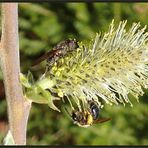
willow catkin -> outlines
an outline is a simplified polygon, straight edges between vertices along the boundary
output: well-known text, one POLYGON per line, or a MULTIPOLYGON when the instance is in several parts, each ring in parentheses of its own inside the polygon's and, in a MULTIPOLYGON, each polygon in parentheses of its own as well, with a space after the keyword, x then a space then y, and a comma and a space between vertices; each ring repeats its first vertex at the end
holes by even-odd
MULTIPOLYGON (((34 94, 39 100, 43 101, 47 97, 50 103, 50 106, 55 109, 58 110, 53 104, 54 96, 53 94, 57 93, 59 98, 66 96, 72 108, 73 108, 73 102, 75 102, 80 110, 83 104, 83 106, 87 105, 88 100, 95 100, 99 106, 103 106, 101 102, 111 104, 109 105, 122 103, 123 104, 130 103, 132 107, 132 103, 129 98, 129 94, 138 100, 139 96, 143 95, 143 88, 148 89, 148 32, 146 32, 146 26, 140 30, 140 23, 133 23, 132 27, 128 31, 125 28, 127 21, 121 21, 116 30, 113 20, 110 26, 108 32, 101 34, 96 34, 96 37, 92 41, 83 43, 79 43, 79 48, 63 57, 58 60, 49 71, 43 79, 39 79, 32 87, 29 87, 29 91, 25 93, 30 98, 34 98, 34 94)), ((38 102, 35 99, 34 102, 38 102)))
MULTIPOLYGON (((143 95, 143 88, 148 88, 148 41, 148 33, 145 31, 146 27, 139 29, 141 23, 133 23, 132 27, 128 30, 127 32, 125 28, 127 21, 121 21, 117 29, 114 28, 114 24, 112 21, 108 32, 103 34, 96 34, 94 41, 91 41, 88 45, 81 43, 78 50, 60 60, 55 65, 51 70, 50 75, 52 72, 52 78, 55 82, 55 88, 59 90, 63 95, 67 97, 71 104, 71 98, 80 106, 80 99, 83 103, 83 104, 92 99, 96 101, 100 104, 98 97, 104 100, 105 102, 110 104, 115 103, 115 104, 122 103, 129 103, 132 105, 128 97, 129 93, 138 100, 139 96, 143 95)), ((51 87, 51 92, 56 90, 51 87)))

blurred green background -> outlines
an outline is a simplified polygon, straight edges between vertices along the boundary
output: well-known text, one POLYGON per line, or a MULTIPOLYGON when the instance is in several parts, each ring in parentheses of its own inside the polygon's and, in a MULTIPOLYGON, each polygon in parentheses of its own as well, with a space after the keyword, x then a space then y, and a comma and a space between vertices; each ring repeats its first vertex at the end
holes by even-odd
MULTIPOLYGON (((117 25, 120 20, 128 20, 127 28, 129 28, 133 22, 140 22, 143 27, 148 24, 148 3, 19 3, 19 24, 20 46, 21 71, 26 74, 30 66, 33 61, 51 48, 60 41, 69 38, 75 38, 79 41, 89 40, 94 36, 96 32, 103 31, 107 31, 110 23, 114 18, 117 25)), ((140 104, 133 99, 132 100, 134 105, 133 109, 128 103, 125 107, 121 105, 117 106, 106 105, 102 111, 102 116, 112 118, 112 120, 103 124, 94 125, 89 128, 81 128, 73 124, 66 113, 63 110, 59 101, 58 107, 61 107, 62 114, 52 110, 46 105, 33 104, 30 115, 29 120, 27 134, 27 144, 32 145, 38 144, 43 145, 90 145, 148 145, 148 91, 145 90, 145 94, 140 99, 140 104)), ((6 133, 8 127, 7 122, 7 114, 5 97, 4 92, 2 75, 0 72, 0 138, 1 142, 6 133)), ((38 70, 35 75, 39 74, 38 70)))

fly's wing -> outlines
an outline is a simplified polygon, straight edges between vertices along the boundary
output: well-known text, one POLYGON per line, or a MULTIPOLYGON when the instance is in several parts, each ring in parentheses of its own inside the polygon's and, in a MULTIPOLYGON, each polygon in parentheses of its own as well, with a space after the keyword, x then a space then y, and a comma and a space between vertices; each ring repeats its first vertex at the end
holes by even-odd
POLYGON ((32 67, 39 64, 40 63, 45 60, 53 57, 56 51, 57 50, 53 50, 51 51, 50 51, 46 53, 39 58, 34 62, 33 61, 32 67))
POLYGON ((93 124, 94 122, 94 124, 106 122, 112 119, 110 118, 102 118, 94 120, 93 124))

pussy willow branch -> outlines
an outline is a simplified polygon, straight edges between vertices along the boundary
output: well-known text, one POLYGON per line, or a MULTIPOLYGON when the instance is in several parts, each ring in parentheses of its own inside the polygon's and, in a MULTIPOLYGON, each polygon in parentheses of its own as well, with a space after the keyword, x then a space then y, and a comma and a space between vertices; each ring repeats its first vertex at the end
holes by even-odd
POLYGON ((2 27, 1 46, 0 51, 1 67, 3 72, 5 89, 6 95, 7 104, 8 108, 8 112, 9 128, 13 136, 16 145, 17 144, 22 144, 20 145, 26 144, 26 134, 27 122, 31 105, 30 103, 25 101, 23 97, 23 93, 19 78, 20 69, 19 52, 19 47, 18 26, 18 4, 16 3, 4 3, 6 4, 2 4, 2 27))

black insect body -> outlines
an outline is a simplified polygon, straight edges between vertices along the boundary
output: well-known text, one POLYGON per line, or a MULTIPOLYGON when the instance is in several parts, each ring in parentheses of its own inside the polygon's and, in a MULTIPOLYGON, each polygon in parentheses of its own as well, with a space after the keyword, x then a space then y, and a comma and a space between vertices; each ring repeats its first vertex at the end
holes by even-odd
POLYGON ((40 58, 33 63, 33 66, 36 65, 45 60, 47 60, 48 66, 53 65, 53 63, 54 63, 60 58, 66 55, 66 54, 75 50, 79 47, 77 41, 74 39, 69 39, 65 40, 57 44, 53 49, 53 50, 50 51, 41 56, 40 58))
POLYGON ((86 109, 82 111, 77 110, 73 110, 71 114, 66 110, 72 119, 74 123, 81 127, 88 127, 92 125, 93 124, 102 123, 110 120, 110 118, 99 118, 100 110, 100 109, 95 101, 88 101, 88 109, 86 109))
POLYGON ((94 101, 88 101, 91 115, 92 115, 94 120, 95 120, 99 117, 100 109, 94 101))
POLYGON ((56 45, 53 49, 54 50, 52 50, 48 52, 43 55, 33 63, 32 68, 36 65, 40 63, 45 60, 46 60, 47 64, 46 62, 46 67, 45 71, 43 75, 40 79, 44 78, 46 74, 51 68, 55 62, 57 62, 60 58, 65 56, 67 54, 75 50, 79 47, 77 41, 74 39, 69 39, 62 41, 56 45))

